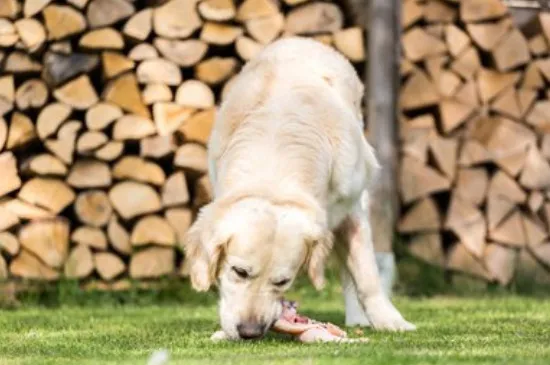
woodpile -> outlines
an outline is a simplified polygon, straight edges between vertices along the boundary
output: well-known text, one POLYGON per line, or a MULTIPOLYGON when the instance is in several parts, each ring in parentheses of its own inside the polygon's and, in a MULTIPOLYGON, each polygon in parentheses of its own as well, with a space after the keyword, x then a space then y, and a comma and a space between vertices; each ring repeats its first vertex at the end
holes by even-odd
POLYGON ((504 4, 499 0, 476 1, 404 0, 402 16, 403 35, 402 42, 403 57, 400 71, 402 86, 400 98, 401 156, 400 181, 403 210, 398 230, 410 237, 409 250, 415 256, 431 264, 503 285, 509 285, 516 276, 526 274, 534 280, 550 282, 550 168, 550 95, 547 91, 550 83, 550 13, 539 13, 527 34, 518 28, 504 4))
POLYGON ((281 37, 298 34, 332 45, 360 67, 365 58, 364 32, 361 28, 345 23, 344 9, 339 2, 304 0, 175 0, 153 1, 112 0, 0 0, 0 278, 51 280, 65 277, 84 280, 89 287, 114 289, 126 287, 128 279, 151 279, 179 273, 183 257, 178 247, 198 208, 211 200, 211 188, 207 175, 206 144, 223 91, 244 62, 253 57, 267 44, 281 37))

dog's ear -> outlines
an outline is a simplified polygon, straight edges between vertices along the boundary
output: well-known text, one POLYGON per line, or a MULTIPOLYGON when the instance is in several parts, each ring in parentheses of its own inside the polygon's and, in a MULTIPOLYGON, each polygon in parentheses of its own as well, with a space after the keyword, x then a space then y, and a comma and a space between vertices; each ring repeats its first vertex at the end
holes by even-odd
POLYGON ((196 291, 207 291, 215 281, 220 260, 224 247, 230 239, 229 233, 224 230, 220 223, 215 218, 215 203, 211 203, 201 209, 197 218, 186 234, 183 241, 183 246, 185 253, 185 270, 189 274, 192 286, 196 291))
POLYGON ((325 266, 333 247, 333 237, 332 232, 316 227, 310 234, 308 237, 310 247, 310 251, 307 263, 307 269, 309 277, 313 285, 317 290, 321 290, 325 284, 325 266))

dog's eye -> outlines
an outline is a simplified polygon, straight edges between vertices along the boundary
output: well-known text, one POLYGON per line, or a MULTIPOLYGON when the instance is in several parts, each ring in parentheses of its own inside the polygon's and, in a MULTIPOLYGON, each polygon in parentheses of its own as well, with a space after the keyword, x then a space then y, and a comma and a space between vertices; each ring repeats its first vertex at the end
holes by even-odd
POLYGON ((276 286, 278 287, 281 287, 289 283, 290 281, 290 279, 284 279, 277 281, 272 284, 276 286))
POLYGON ((248 272, 245 270, 241 268, 235 267, 233 265, 232 270, 242 279, 247 279, 249 276, 248 272))

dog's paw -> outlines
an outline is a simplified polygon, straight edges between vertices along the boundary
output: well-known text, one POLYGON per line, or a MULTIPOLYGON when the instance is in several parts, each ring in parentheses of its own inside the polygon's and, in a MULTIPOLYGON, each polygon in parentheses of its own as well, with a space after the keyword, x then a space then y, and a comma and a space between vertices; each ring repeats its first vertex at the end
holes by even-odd
POLYGON ((222 330, 220 330, 215 332, 211 335, 210 340, 216 342, 225 341, 229 341, 230 339, 228 335, 222 330))
POLYGON ((375 330, 396 331, 412 331, 416 330, 416 326, 413 324, 405 320, 396 308, 392 305, 390 301, 384 297, 380 296, 368 300, 367 306, 367 316, 371 325, 375 330))

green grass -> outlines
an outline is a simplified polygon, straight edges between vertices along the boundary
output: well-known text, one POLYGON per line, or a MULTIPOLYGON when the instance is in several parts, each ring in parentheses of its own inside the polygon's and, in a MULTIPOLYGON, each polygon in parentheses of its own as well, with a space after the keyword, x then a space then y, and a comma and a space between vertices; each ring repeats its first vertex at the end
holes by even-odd
MULTIPOLYGON (((187 289, 180 289, 164 298, 162 292, 80 295, 74 294, 70 288, 44 294, 42 298, 27 299, 18 310, 2 310, 0 314, 0 364, 146 364, 149 356, 155 349, 166 348, 171 352, 171 364, 443 364, 550 364, 550 301, 534 298, 496 294, 489 296, 464 298, 449 296, 436 296, 429 298, 396 298, 395 302, 406 318, 418 325, 418 331, 411 333, 376 333, 365 329, 365 335, 371 339, 369 344, 349 345, 328 344, 304 345, 273 335, 259 342, 213 344, 209 340, 209 335, 217 329, 215 296, 192 293, 187 289)), ((341 324, 343 319, 343 308, 338 287, 334 285, 320 293, 314 292, 306 285, 302 285, 288 297, 300 300, 303 312, 321 320, 326 320, 341 324)))

